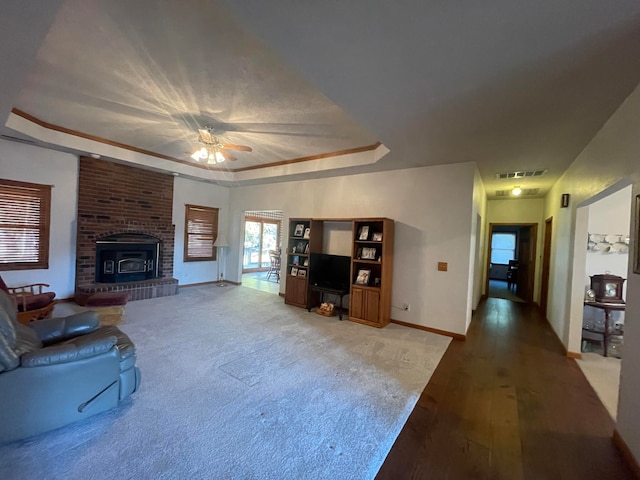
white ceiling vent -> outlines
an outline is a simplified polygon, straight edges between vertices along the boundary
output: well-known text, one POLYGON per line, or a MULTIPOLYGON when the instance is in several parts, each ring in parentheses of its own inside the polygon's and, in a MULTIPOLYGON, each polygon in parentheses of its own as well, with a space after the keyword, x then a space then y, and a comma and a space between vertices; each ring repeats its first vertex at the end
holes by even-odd
POLYGON ((515 179, 533 177, 539 177, 545 175, 548 171, 548 169, 543 169, 539 170, 521 171, 501 173, 496 174, 496 179, 515 179))
MULTIPOLYGON (((538 188, 522 188, 522 191, 519 197, 536 195, 538 194, 540 189, 538 188)), ((495 193, 496 197, 510 197, 512 192, 512 189, 508 189, 506 190, 496 190, 495 193)))

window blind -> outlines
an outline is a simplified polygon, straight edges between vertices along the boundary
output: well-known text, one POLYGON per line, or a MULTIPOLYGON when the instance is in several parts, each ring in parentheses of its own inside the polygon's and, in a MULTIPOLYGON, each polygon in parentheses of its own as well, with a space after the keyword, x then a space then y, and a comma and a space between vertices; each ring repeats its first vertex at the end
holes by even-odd
POLYGON ((0 179, 0 270, 43 269, 48 268, 49 237, 51 194, 51 186, 27 183, 0 179))
POLYGON ((207 207, 187 204, 185 216, 185 238, 184 261, 205 261, 216 260, 216 249, 213 245, 217 237, 218 229, 218 208, 207 207))

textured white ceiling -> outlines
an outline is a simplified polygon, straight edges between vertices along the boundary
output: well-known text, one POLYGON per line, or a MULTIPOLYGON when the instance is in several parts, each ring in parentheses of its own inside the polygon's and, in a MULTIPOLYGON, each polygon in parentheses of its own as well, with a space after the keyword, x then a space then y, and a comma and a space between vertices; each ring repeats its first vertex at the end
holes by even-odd
MULTIPOLYGON (((11 105, 43 121, 86 134, 185 160, 197 145, 196 128, 212 124, 225 142, 250 145, 253 153, 237 152, 238 161, 222 164, 232 170, 383 143, 391 153, 365 162, 346 156, 340 167, 327 163, 285 179, 462 162, 477 162, 489 196, 513 182, 494 179, 497 172, 549 168, 546 176, 519 182, 525 188, 539 188, 542 196, 640 80, 640 2, 629 0, 606 2, 598 0, 489 0, 481 2, 419 0, 328 2, 277 0, 212 1, 190 0, 65 0, 54 18, 50 13, 52 26, 29 68, 16 69, 15 77, 0 78, 2 93, 14 93, 11 105)), ((15 35, 7 34, 2 49, 31 51, 38 32, 46 32, 46 21, 26 35, 17 27, 30 12, 9 8, 14 20, 5 22, 15 35)), ((32 134, 14 122, 13 136, 32 134)), ((194 168, 190 174, 207 178, 208 172, 194 168)), ((157 168, 172 170, 171 162, 157 162, 157 168)), ((265 170, 265 182, 276 179, 265 170)))

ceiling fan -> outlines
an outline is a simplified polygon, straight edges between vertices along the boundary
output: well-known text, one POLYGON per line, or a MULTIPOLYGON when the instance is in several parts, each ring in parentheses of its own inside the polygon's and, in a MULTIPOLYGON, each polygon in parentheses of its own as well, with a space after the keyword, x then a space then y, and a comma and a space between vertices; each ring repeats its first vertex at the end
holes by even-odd
POLYGON ((217 137, 213 135, 213 128, 208 126, 203 129, 198 129, 199 135, 199 142, 204 145, 191 154, 191 158, 197 161, 202 161, 206 160, 206 164, 213 164, 222 162, 226 160, 235 161, 238 159, 225 150, 233 150, 251 152, 252 148, 248 146, 231 144, 223 144, 217 137))

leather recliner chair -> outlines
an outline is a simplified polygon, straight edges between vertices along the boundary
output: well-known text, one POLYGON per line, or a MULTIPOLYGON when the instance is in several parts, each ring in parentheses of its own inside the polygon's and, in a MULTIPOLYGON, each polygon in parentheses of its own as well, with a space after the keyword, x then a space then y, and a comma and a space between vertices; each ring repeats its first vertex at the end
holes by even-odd
POLYGON ((115 326, 100 327, 97 312, 86 312, 63 318, 55 318, 37 321, 25 325, 17 322, 17 312, 11 296, 0 290, 0 443, 22 439, 69 424, 115 407, 137 389, 140 383, 140 371, 135 365, 136 357, 135 346, 127 336, 115 326))

